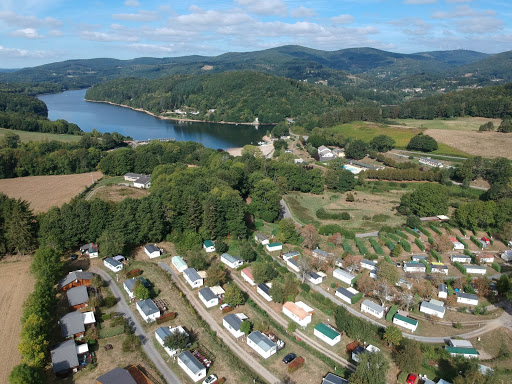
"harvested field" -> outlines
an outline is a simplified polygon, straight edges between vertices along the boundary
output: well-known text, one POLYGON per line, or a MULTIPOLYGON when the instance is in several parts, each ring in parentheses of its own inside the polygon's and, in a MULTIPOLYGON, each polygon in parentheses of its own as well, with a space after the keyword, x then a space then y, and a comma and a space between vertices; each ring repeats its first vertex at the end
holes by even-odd
POLYGON ((434 129, 451 130, 474 131, 478 131, 480 126, 488 122, 492 122, 497 129, 503 120, 498 119, 479 117, 458 117, 460 118, 448 119, 435 119, 431 120, 417 119, 397 119, 396 121, 411 128, 434 129))
POLYGON ((20 321, 22 310, 22 305, 24 301, 33 288, 33 279, 29 272, 30 260, 27 256, 18 261, 8 261, 0 262, 0 303, 0 311, 3 317, 2 326, 0 329, 0 339, 3 345, 0 351, 0 360, 2 364, 0 368, 0 383, 7 383, 7 379, 11 369, 21 361, 21 356, 17 349, 21 327, 20 321))
POLYGON ((128 187, 119 185, 110 185, 106 186, 100 187, 91 193, 91 198, 98 198, 106 201, 119 202, 129 197, 134 199, 141 198, 145 196, 149 195, 149 191, 144 189, 140 189, 132 187, 128 187))
POLYGON ((53 206, 59 206, 71 200, 75 196, 81 192, 88 186, 103 176, 101 172, 88 173, 69 175, 33 176, 0 180, 0 192, 12 198, 19 198, 30 203, 31 207, 35 213, 45 212, 53 206))
POLYGON ((428 129, 425 133, 431 136, 440 142, 472 155, 492 158, 501 157, 512 159, 512 151, 509 149, 512 148, 512 135, 503 133, 493 132, 462 131, 452 130, 428 129))

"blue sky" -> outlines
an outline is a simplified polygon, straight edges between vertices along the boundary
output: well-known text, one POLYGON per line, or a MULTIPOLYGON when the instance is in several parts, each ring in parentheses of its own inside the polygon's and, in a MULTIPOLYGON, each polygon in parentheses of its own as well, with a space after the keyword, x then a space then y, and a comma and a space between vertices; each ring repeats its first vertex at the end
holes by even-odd
POLYGON ((153 0, 92 1, 80 0, 1 0, 0 5, 0 68, 17 68, 76 58, 111 57, 125 59, 144 56, 165 57, 195 54, 214 55, 232 51, 254 51, 287 44, 296 44, 323 50, 335 50, 352 47, 370 47, 397 52, 407 53, 436 50, 470 49, 488 53, 502 52, 512 49, 512 2, 505 0, 474 1, 470 0, 326 0, 316 1, 272 0, 165 1, 153 0))

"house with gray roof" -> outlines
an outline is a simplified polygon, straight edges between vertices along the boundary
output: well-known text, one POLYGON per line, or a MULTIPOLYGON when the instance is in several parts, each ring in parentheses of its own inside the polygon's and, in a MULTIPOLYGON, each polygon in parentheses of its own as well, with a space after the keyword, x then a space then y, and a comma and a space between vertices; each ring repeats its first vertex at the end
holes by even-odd
POLYGON ((138 384, 127 370, 119 367, 117 367, 112 370, 97 378, 96 380, 96 384, 138 384))
POLYGON ((59 321, 59 324, 61 328, 61 333, 64 338, 81 338, 85 333, 86 329, 86 325, 95 324, 95 319, 94 312, 87 312, 73 311, 62 316, 59 321))
POLYGON ((241 325, 244 320, 248 317, 241 313, 237 313, 239 314, 230 314, 226 315, 223 319, 223 325, 235 338, 239 338, 245 334, 241 330, 241 325))
POLYGON ((71 372, 78 368, 79 364, 77 352, 77 348, 74 340, 68 340, 54 346, 51 351, 51 355, 52 367, 54 373, 59 375, 63 375, 71 372))
POLYGON ((127 293, 130 299, 134 299, 135 297, 134 290, 136 286, 137 283, 142 284, 147 288, 149 289, 151 285, 150 284, 145 278, 141 276, 138 276, 131 279, 124 281, 123 286, 123 287, 127 293))
POLYGON ((364 259, 363 259, 360 263, 361 268, 367 269, 371 271, 376 270, 377 264, 378 263, 370 260, 364 259))
POLYGON ((347 384, 350 382, 349 381, 341 377, 331 373, 329 373, 322 379, 322 383, 320 384, 347 384))
POLYGON ((310 271, 312 272, 307 273, 306 278, 307 280, 316 285, 320 284, 321 283, 326 279, 326 275, 325 274, 321 274, 317 272, 313 271, 310 271))
POLYGON ((150 259, 155 258, 161 256, 162 253, 160 249, 155 245, 157 244, 149 244, 144 246, 144 251, 148 256, 150 259))
POLYGON ((192 288, 196 288, 200 287, 204 284, 204 280, 194 268, 188 268, 183 271, 183 275, 185 279, 189 284, 192 288))
POLYGON ((90 272, 74 271, 69 273, 62 279, 60 281, 58 285, 59 290, 65 291, 74 287, 79 286, 85 285, 86 286, 90 286, 94 274, 90 272))
POLYGON ((293 270, 297 272, 300 272, 300 267, 298 261, 294 258, 290 258, 286 260, 286 262, 287 266, 291 268, 293 270))
POLYGON ((146 322, 149 323, 154 321, 161 316, 160 311, 156 305, 150 298, 145 300, 141 300, 136 302, 136 307, 139 313, 146 322))
POLYGON ((243 261, 244 260, 239 257, 231 255, 227 253, 223 253, 221 256, 221 261, 229 267, 234 269, 239 267, 243 265, 243 261))
POLYGON ((420 312, 442 318, 444 317, 446 310, 447 309, 443 306, 438 305, 430 302, 424 301, 420 304, 420 312))
MULTIPOLYGON (((257 293, 258 293, 263 297, 264 297, 266 301, 272 301, 272 297, 269 292, 270 292, 270 286, 266 284, 261 283, 257 285, 257 293)), ((270 284, 272 283, 267 283, 270 284)))
POLYGON ((361 304, 361 312, 365 312, 370 314, 378 318, 382 318, 384 315, 384 308, 381 306, 371 301, 366 299, 361 304))
POLYGON ((197 382, 205 377, 206 377, 206 369, 196 357, 189 351, 184 351, 177 356, 177 360, 178 364, 187 374, 194 382, 197 382))
POLYGON ((457 298, 457 303, 467 304, 476 306, 477 305, 479 300, 478 296, 475 294, 466 293, 462 292, 459 292, 456 294, 457 298))
POLYGON ((340 268, 336 268, 333 272, 333 277, 345 283, 346 284, 351 285, 352 283, 355 278, 355 276, 349 272, 340 268))
POLYGON ((269 244, 269 237, 262 233, 256 233, 254 237, 255 241, 260 244, 265 245, 269 244))
POLYGON ((198 295, 200 299, 207 308, 210 308, 215 306, 219 304, 219 300, 218 296, 208 287, 206 286, 199 290, 198 295))
POLYGON ((168 355, 172 357, 173 356, 179 351, 177 350, 173 350, 165 346, 165 341, 168 336, 170 336, 176 332, 178 332, 184 334, 188 336, 189 335, 184 328, 180 326, 174 327, 171 326, 167 327, 164 326, 159 328, 155 331, 155 338, 168 354, 168 355))
POLYGON ((151 175, 144 175, 138 178, 133 182, 133 186, 136 188, 143 189, 148 189, 151 185, 151 175))
POLYGON ((69 289, 66 293, 69 305, 73 310, 76 310, 88 306, 89 297, 87 287, 85 286, 80 286, 69 289))
POLYGON ((353 288, 349 288, 347 289, 342 287, 338 287, 334 295, 338 297, 349 304, 352 304, 352 298, 356 296, 359 292, 353 288))
POLYGON ((299 256, 300 256, 300 252, 296 251, 289 251, 289 252, 282 254, 282 256, 283 260, 287 261, 288 259, 293 258, 299 256))
POLYGON ((473 265, 464 265, 465 270, 467 274, 474 274, 485 275, 487 270, 485 266, 473 265))
POLYGON ((438 297, 444 299, 446 299, 448 295, 448 289, 446 284, 440 284, 438 288, 438 297))
POLYGON ((325 251, 322 250, 318 248, 317 247, 314 251, 313 249, 312 256, 314 257, 325 260, 329 257, 329 254, 325 251))
POLYGON ((123 268, 123 264, 117 260, 116 260, 113 258, 109 257, 104 259, 104 266, 110 270, 115 273, 120 272, 123 268))
POLYGON ((277 352, 277 345, 272 341, 268 337, 259 331, 255 331, 248 335, 247 340, 247 344, 261 356, 266 359, 277 352))

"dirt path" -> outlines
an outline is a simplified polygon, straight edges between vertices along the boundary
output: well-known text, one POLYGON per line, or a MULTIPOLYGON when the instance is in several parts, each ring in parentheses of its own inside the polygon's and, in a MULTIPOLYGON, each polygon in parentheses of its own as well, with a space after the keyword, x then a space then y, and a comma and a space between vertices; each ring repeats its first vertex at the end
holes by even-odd
POLYGON ((252 356, 243 349, 224 328, 219 325, 212 316, 201 303, 193 291, 192 292, 168 264, 163 262, 159 262, 158 265, 172 276, 172 278, 179 288, 186 296, 191 304, 203 319, 209 324, 211 328, 230 348, 234 353, 244 361, 247 365, 251 367, 268 382, 272 384, 279 384, 281 381, 263 366, 252 356))

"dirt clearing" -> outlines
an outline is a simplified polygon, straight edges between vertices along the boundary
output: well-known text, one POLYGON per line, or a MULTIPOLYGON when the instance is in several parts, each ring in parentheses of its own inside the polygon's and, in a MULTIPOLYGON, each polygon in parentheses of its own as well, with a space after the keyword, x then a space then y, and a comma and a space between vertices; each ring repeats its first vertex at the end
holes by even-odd
POLYGON ((53 206, 60 206, 68 202, 75 196, 84 190, 85 187, 90 185, 103 176, 101 172, 86 173, 70 175, 32 176, 0 180, 0 192, 12 198, 20 198, 27 201, 36 214, 46 211, 53 206))
POLYGON ((129 197, 134 199, 141 198, 145 196, 149 195, 149 191, 145 189, 140 189, 136 188, 117 185, 109 185, 107 186, 100 187, 90 196, 93 198, 98 198, 105 201, 119 202, 129 197))
POLYGON ((462 151, 472 155, 491 158, 500 157, 504 157, 512 160, 512 151, 509 149, 512 148, 512 134, 493 132, 460 131, 452 130, 428 129, 425 133, 431 136, 439 142, 443 143, 462 151))
POLYGON ((0 350, 0 360, 2 363, 0 367, 0 383, 8 383, 7 379, 10 372, 15 365, 19 364, 21 360, 21 356, 17 349, 21 327, 20 319, 22 312, 22 305, 30 292, 32 292, 34 282, 32 277, 29 272, 30 262, 30 258, 26 257, 19 261, 6 261, 0 262, 0 313, 2 313, 2 325, 0 328, 0 339, 2 342, 2 347, 0 350))

